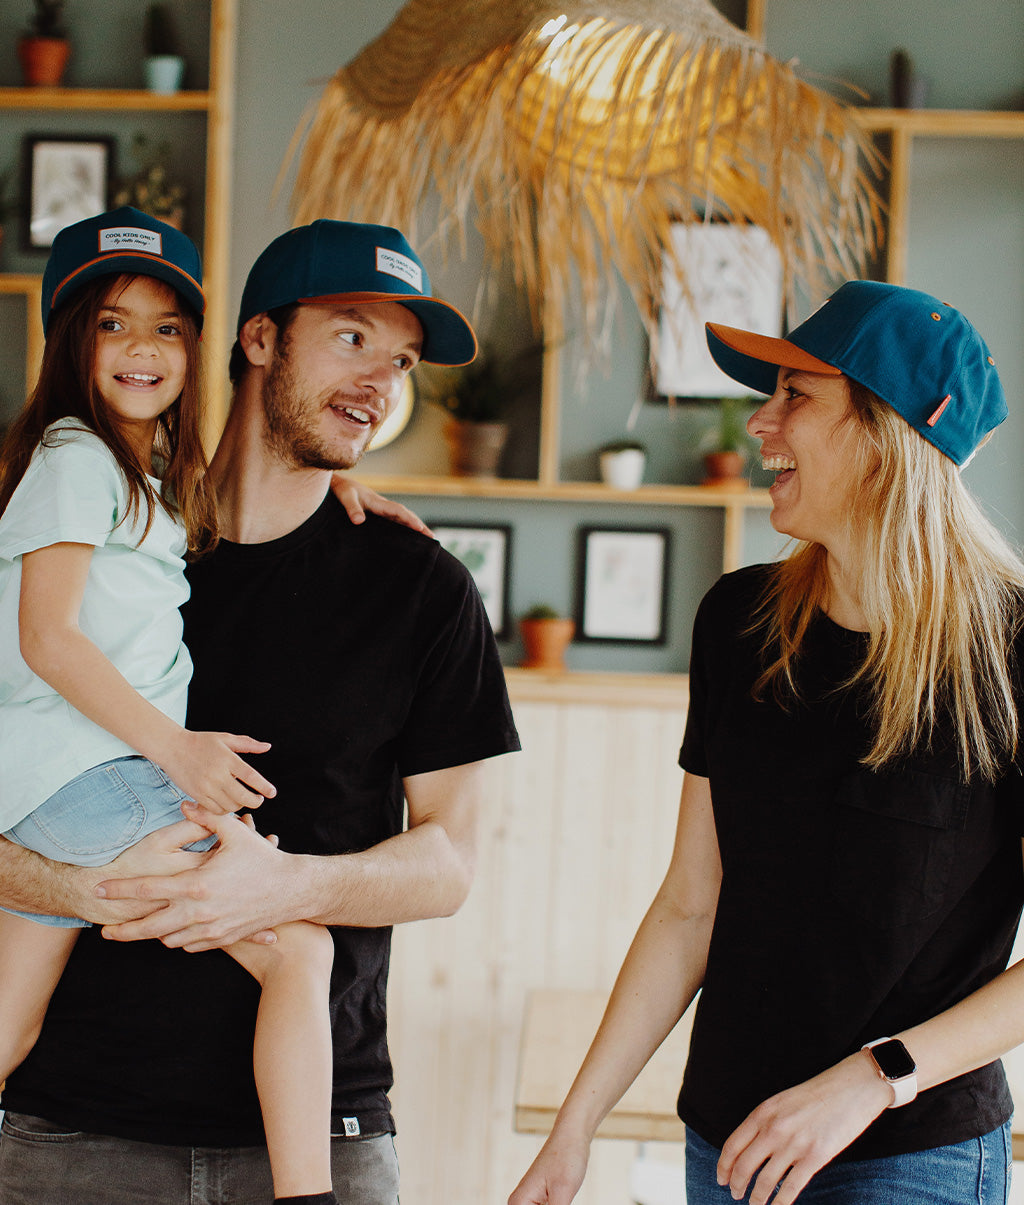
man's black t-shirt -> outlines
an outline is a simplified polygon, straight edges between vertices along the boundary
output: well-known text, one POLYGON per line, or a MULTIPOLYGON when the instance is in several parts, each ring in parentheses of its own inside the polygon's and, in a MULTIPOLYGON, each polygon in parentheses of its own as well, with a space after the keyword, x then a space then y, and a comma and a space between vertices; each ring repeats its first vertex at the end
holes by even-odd
MULTIPOLYGON (((1023 780, 1015 766, 999 784, 964 783, 947 740, 880 774, 858 764, 870 745, 863 696, 842 687, 866 654, 867 636, 840 628, 822 614, 811 623, 796 672, 801 699, 783 708, 769 694, 756 701, 751 690, 762 668, 763 631, 749 630, 772 568, 761 566, 727 575, 704 597, 695 622, 688 721, 679 762, 685 770, 709 778, 724 876, 679 1104, 680 1117, 706 1140, 719 1147, 754 1107, 776 1093, 817 1074, 871 1041, 922 1022, 968 995, 1005 967, 1024 897, 1021 862, 1023 780)), ((989 1132, 1007 1120, 1013 1109, 1001 1064, 995 1063, 924 1092, 909 1106, 886 1111, 841 1157, 874 1158, 957 1142, 989 1132)))
MULTIPOLYGON (((190 568, 192 598, 185 608, 185 639, 196 665, 189 701, 189 727, 247 734, 272 743, 271 751, 252 760, 279 791, 252 814, 259 831, 278 834, 284 851, 330 855, 363 850, 401 831, 403 820, 402 778, 485 758, 519 748, 496 649, 478 594, 465 569, 432 540, 374 516, 354 527, 331 496, 305 524, 281 539, 249 546, 222 541, 213 555, 190 568)), ((222 951, 190 955, 153 942, 105 943, 95 930, 85 930, 53 998, 40 1040, 4 1090, 6 1107, 78 1129, 155 1142, 216 1147, 262 1143, 264 1135, 252 1071, 253 1024, 260 991, 253 979, 222 951)), ((391 929, 337 928, 331 997, 335 1060, 334 1131, 343 1132, 354 1117, 363 1134, 393 1129, 387 1097, 392 1078, 387 1049, 385 1003, 391 929)))

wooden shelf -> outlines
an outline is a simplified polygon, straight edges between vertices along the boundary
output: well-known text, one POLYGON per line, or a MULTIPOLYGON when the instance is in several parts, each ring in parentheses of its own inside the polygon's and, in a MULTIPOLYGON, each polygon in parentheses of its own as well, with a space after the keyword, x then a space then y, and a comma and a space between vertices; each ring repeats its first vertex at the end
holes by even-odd
POLYGON ((887 234, 885 246, 885 278, 890 283, 901 285, 907 284, 907 255, 909 212, 910 168, 914 139, 921 137, 957 139, 1024 138, 1024 112, 1007 110, 961 110, 865 108, 853 111, 865 129, 874 135, 889 136, 890 144, 887 151, 889 188, 887 234))
POLYGON ((1024 111, 998 110, 962 110, 867 108, 854 110, 858 120, 868 131, 880 133, 902 131, 915 136, 930 136, 956 138, 1024 138, 1024 111))
POLYGON ((631 491, 616 490, 601 483, 569 482, 552 483, 532 480, 484 479, 431 476, 371 475, 359 479, 385 495, 403 494, 421 496, 496 498, 557 502, 700 507, 722 509, 724 516, 722 567, 724 573, 739 568, 743 559, 744 515, 748 509, 769 509, 772 504, 767 490, 678 485, 647 485, 631 491))
POLYGON ((597 482, 565 482, 550 484, 524 479, 488 479, 432 476, 360 475, 360 480, 384 493, 399 493, 420 496, 447 496, 493 498, 512 498, 538 501, 645 504, 724 508, 770 508, 771 501, 767 490, 726 488, 684 485, 644 485, 635 490, 617 490, 597 482))
POLYGON ((567 671, 559 672, 519 667, 505 667, 505 676, 510 698, 513 702, 572 703, 583 705, 650 708, 683 713, 688 705, 689 675, 673 673, 644 674, 623 672, 567 671))
POLYGON ((156 94, 146 90, 33 87, 0 87, 0 108, 30 110, 100 110, 207 111, 213 103, 212 93, 206 91, 183 91, 168 95, 156 94))

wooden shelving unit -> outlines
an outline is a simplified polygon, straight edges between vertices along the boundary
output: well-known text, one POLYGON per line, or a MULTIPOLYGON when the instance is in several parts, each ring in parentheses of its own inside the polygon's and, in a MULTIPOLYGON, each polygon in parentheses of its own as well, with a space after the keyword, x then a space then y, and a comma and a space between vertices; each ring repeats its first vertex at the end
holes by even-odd
MULTIPOLYGON (((237 0, 210 0, 210 72, 208 89, 184 91, 166 97, 138 89, 0 87, 0 110, 83 112, 198 112, 206 114, 206 189, 202 204, 204 231, 204 283, 208 300, 204 328, 203 348, 208 368, 206 375, 208 404, 205 433, 208 444, 214 444, 227 412, 226 366, 230 347, 230 322, 227 308, 230 237, 229 225, 237 0)), ((0 294, 21 294, 26 298, 28 325, 26 352, 26 381, 33 382, 39 367, 43 340, 39 310, 41 276, 21 273, 0 273, 0 294)))
POLYGON ((889 188, 887 236, 885 254, 886 280, 895 284, 906 284, 910 170, 914 140, 918 138, 989 139, 1024 139, 1024 111, 973 111, 916 109, 866 108, 856 111, 856 116, 866 130, 877 136, 888 137, 889 188))
MULTIPOLYGON (((379 475, 367 479, 371 485, 385 493, 587 503, 621 503, 640 506, 657 505, 716 508, 724 511, 723 568, 726 572, 742 564, 744 516, 748 510, 771 507, 767 490, 718 490, 697 486, 648 485, 631 492, 615 491, 601 484, 561 481, 559 440, 561 403, 559 354, 557 350, 546 353, 542 383, 539 468, 537 480, 501 480, 484 482, 453 477, 379 475)), ((866 108, 855 111, 865 130, 890 140, 885 156, 889 166, 889 192, 885 276, 890 283, 905 284, 907 236, 909 213, 909 176, 913 142, 919 137, 968 139, 987 138, 1024 139, 1024 112, 1004 111, 913 110, 866 108)))

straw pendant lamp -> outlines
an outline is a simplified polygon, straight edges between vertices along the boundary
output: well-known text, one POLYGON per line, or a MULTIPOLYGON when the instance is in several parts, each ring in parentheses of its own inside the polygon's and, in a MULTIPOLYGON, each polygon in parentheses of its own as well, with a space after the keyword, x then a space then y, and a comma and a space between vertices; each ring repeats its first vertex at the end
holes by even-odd
MULTIPOLYGON (((782 255, 788 297, 799 283, 820 300, 828 275, 857 275, 875 244, 881 205, 869 181, 875 155, 845 106, 804 82, 702 0, 409 0, 386 31, 336 74, 295 135, 305 139, 292 200, 297 221, 329 217, 397 224, 421 247, 476 223, 494 263, 509 257, 538 314, 557 324, 571 298, 581 306, 590 347, 607 349, 612 279, 619 272, 636 300, 655 349, 663 251, 671 255, 670 222, 707 216, 765 226, 782 255), (442 215, 428 230, 417 230, 417 217, 428 210, 442 215)), ((677 266, 686 293, 685 265, 677 266)))

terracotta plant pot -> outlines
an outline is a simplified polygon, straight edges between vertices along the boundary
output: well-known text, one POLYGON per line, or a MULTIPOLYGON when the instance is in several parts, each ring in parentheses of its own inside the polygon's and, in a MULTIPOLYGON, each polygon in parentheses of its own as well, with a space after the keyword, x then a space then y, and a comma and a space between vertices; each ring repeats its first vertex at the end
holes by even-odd
POLYGON ((718 451, 705 454, 704 463, 707 476, 702 484, 710 486, 718 485, 739 486, 747 484, 744 475, 745 457, 743 453, 736 451, 718 451))
POLYGON ((544 619, 522 619, 519 624, 526 655, 522 667, 557 671, 565 671, 565 652, 575 633, 575 622, 569 618, 548 618, 544 619))
POLYGON ((455 476, 462 477, 495 478, 508 434, 507 424, 499 422, 472 422, 449 419, 444 428, 449 450, 451 472, 455 476))
POLYGON ((25 84, 29 86, 58 86, 61 82, 70 52, 70 43, 64 38, 25 36, 18 41, 17 50, 25 84))

